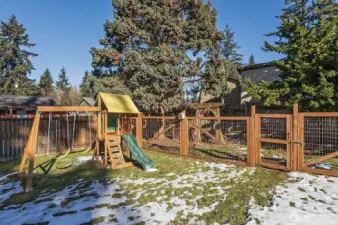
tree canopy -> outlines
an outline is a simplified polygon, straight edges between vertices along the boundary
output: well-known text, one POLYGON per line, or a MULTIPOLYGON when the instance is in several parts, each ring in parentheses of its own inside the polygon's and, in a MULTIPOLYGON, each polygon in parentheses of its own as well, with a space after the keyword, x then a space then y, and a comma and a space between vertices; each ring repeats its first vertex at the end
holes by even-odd
POLYGON ((39 93, 39 90, 35 84, 35 80, 29 79, 29 76, 34 68, 30 58, 38 55, 28 50, 31 47, 35 46, 35 43, 30 42, 30 38, 22 24, 19 23, 14 15, 9 18, 8 22, 1 21, 0 30, 0 92, 3 93, 17 95, 35 95, 39 93))
POLYGON ((248 65, 255 65, 256 63, 255 58, 253 54, 251 54, 249 58, 249 62, 248 65))
POLYGON ((38 85, 40 89, 41 94, 42 96, 46 96, 51 93, 54 89, 53 85, 54 81, 49 70, 50 69, 46 69, 42 75, 41 74, 40 80, 38 85))
POLYGON ((226 59, 230 61, 238 66, 241 66, 242 64, 243 55, 237 52, 241 48, 235 40, 235 34, 231 29, 228 23, 226 26, 224 30, 222 35, 222 39, 220 43, 220 50, 222 58, 226 59))
POLYGON ((286 56, 284 59, 273 63, 283 72, 278 79, 270 83, 262 81, 256 85, 248 79, 245 85, 246 90, 255 97, 263 100, 265 105, 285 105, 291 107, 294 103, 298 103, 303 110, 326 110, 337 107, 338 99, 338 82, 337 78, 338 72, 338 25, 337 2, 329 0, 317 0, 312 2, 304 0, 286 0, 287 7, 279 17, 281 24, 276 31, 267 35, 277 37, 278 40, 273 43, 265 42, 265 50, 269 52, 275 52, 286 56))
POLYGON ((206 3, 202 0, 184 0, 180 1, 162 0, 158 1, 146 0, 137 1, 131 0, 114 0, 114 22, 107 21, 104 26, 107 36, 99 41, 104 48, 91 48, 93 68, 104 71, 100 76, 94 76, 94 86, 103 90, 111 85, 119 84, 122 89, 131 93, 134 100, 142 110, 160 112, 168 111, 182 107, 184 100, 184 86, 196 82, 201 82, 203 86, 207 86, 209 91, 218 96, 222 95, 227 88, 226 83, 221 83, 217 80, 221 75, 223 81, 227 73, 219 74, 225 68, 223 62, 211 65, 211 61, 220 61, 222 58, 218 47, 223 34, 216 29, 216 19, 217 11, 211 8, 211 3, 206 3), (223 87, 218 87, 215 82, 223 87))

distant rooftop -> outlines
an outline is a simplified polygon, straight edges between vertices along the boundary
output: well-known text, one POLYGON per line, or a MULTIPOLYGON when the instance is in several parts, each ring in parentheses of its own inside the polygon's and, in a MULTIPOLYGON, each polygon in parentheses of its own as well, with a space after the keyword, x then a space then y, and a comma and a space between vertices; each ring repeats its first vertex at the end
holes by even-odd
POLYGON ((79 103, 78 102, 78 106, 82 105, 84 103, 89 106, 94 106, 95 102, 95 99, 91 97, 83 97, 79 103))
POLYGON ((2 95, 0 95, 0 107, 13 106, 34 106, 32 107, 39 106, 52 106, 56 105, 55 101, 51 98, 46 97, 26 96, 3 95, 2 95))
POLYGON ((256 69, 264 68, 274 66, 274 63, 272 62, 265 62, 267 63, 262 63, 251 65, 245 66, 240 70, 242 71, 246 71, 256 69))

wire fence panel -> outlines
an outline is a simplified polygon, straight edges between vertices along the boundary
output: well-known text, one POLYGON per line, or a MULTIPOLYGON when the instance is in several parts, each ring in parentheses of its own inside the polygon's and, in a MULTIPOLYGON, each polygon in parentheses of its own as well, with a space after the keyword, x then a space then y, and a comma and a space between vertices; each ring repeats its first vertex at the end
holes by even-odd
POLYGON ((261 143, 261 147, 260 152, 261 162, 266 163, 278 165, 287 167, 287 147, 285 144, 269 143, 261 143))
POLYGON ((284 118, 261 118, 261 138, 274 139, 286 140, 286 133, 287 135, 286 128, 286 119, 284 118))
POLYGON ((196 156, 224 160, 235 161, 243 163, 247 163, 248 139, 248 120, 243 117, 243 120, 231 120, 230 117, 226 120, 218 119, 205 119, 201 118, 189 119, 189 156, 196 156))
POLYGON ((181 153, 180 152, 180 124, 178 119, 173 119, 172 117, 168 118, 164 117, 165 118, 144 118, 142 122, 143 126, 142 128, 143 136, 143 147, 146 149, 177 154, 181 153))
POLYGON ((338 172, 338 113, 336 117, 304 117, 304 130, 303 163, 308 167, 312 169, 317 169, 329 171, 334 171, 338 172))
POLYGON ((258 135, 257 143, 255 143, 258 148, 257 150, 258 162, 260 165, 272 168, 287 170, 287 169, 291 169, 291 162, 290 158, 291 148, 291 121, 292 115, 288 114, 257 114, 256 117, 257 124, 254 125, 257 126, 257 137, 258 135))

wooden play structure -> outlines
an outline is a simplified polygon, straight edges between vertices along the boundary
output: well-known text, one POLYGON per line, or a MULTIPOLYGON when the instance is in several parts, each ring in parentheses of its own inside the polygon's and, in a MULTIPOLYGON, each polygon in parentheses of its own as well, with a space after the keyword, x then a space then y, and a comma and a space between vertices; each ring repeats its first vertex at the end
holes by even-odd
POLYGON ((132 166, 132 162, 126 162, 123 156, 122 149, 122 142, 126 143, 131 153, 141 166, 146 170, 152 170, 155 168, 153 161, 146 157, 139 147, 141 140, 137 137, 138 141, 131 135, 132 131, 132 117, 136 118, 136 122, 139 123, 140 118, 140 113, 130 97, 126 95, 99 93, 94 107, 67 107, 59 106, 37 107, 36 113, 26 146, 22 158, 21 163, 18 170, 19 174, 23 173, 27 157, 29 158, 29 165, 26 186, 26 192, 31 191, 32 189, 32 180, 34 167, 34 163, 37 145, 37 140, 41 115, 45 113, 65 113, 84 112, 93 114, 97 114, 97 135, 92 160, 99 162, 114 169, 118 169, 132 166))
POLYGON ((216 144, 226 144, 226 142, 222 133, 220 126, 221 126, 221 122, 220 120, 216 121, 213 125, 213 130, 215 131, 215 135, 211 134, 207 130, 203 129, 203 124, 204 120, 199 119, 207 116, 220 117, 220 108, 222 105, 222 103, 212 102, 210 103, 191 103, 188 107, 188 108, 195 110, 195 121, 190 121, 190 126, 194 128, 195 132, 194 131, 195 140, 195 144, 199 144, 201 141, 201 133, 203 133, 211 139, 216 144))

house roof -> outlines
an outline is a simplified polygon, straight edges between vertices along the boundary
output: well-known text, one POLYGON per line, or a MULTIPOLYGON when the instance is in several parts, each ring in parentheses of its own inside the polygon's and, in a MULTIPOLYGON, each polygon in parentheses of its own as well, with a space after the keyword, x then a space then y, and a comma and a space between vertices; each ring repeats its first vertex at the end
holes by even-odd
POLYGON ((255 69, 264 68, 274 66, 274 63, 272 62, 265 62, 267 63, 262 63, 251 65, 246 66, 241 69, 241 72, 255 69))
POLYGON ((39 106, 52 106, 56 105, 55 101, 53 99, 45 97, 28 96, 24 96, 4 95, 0 95, 0 107, 15 106, 30 106, 34 107, 39 106))
MULTIPOLYGON (((107 109, 109 113, 120 113, 137 114, 140 112, 139 111, 130 97, 131 96, 125 95, 115 94, 103 93, 99 93, 103 103, 107 109)), ((95 105, 97 105, 98 104, 96 100, 95 105)))
POLYGON ((83 97, 79 103, 78 105, 79 105, 83 102, 87 102, 85 103, 89 106, 94 106, 95 104, 95 99, 91 97, 83 97))

